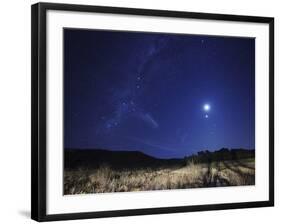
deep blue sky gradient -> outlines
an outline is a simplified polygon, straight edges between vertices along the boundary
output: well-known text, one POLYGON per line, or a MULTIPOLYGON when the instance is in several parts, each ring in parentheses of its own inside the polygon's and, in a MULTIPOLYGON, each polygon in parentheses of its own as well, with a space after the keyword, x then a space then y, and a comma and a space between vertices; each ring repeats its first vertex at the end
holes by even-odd
POLYGON ((64 29, 64 140, 65 148, 87 148, 121 150, 138 150, 153 156, 162 158, 179 157, 192 154, 200 150, 216 150, 223 147, 232 148, 255 148, 255 51, 255 40, 251 38, 228 37, 193 35, 91 30, 64 29), (209 112, 203 111, 203 105, 207 103, 212 107, 209 112))

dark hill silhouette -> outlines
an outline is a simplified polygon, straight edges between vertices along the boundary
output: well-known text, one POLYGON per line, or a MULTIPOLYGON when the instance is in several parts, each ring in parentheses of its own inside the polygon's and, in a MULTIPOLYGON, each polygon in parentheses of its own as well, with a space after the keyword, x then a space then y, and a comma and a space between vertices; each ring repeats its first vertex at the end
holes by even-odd
POLYGON ((142 168, 150 168, 178 166, 183 166, 187 163, 191 161, 197 163, 209 163, 213 161, 240 160, 240 159, 255 158, 255 150, 239 149, 231 149, 223 148, 216 151, 211 152, 207 150, 203 151, 199 151, 196 155, 192 155, 181 159, 161 159, 150 156, 140 151, 113 151, 101 149, 65 149, 64 154, 64 165, 65 169, 89 168, 93 169, 98 168, 103 165, 108 165, 112 168, 116 169, 120 169, 127 168, 125 169, 142 168))
POLYGON ((64 167, 68 169, 73 169, 82 167, 91 168, 97 168, 104 164, 108 165, 113 168, 144 168, 148 167, 169 166, 174 165, 183 164, 184 159, 158 159, 143 153, 139 151, 114 151, 99 149, 66 149, 64 155, 64 167))

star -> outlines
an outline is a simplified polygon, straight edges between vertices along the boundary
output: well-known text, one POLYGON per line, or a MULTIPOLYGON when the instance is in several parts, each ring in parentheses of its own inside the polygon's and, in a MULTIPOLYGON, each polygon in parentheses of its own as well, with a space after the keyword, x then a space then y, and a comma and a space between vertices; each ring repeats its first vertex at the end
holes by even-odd
POLYGON ((109 129, 113 128, 112 127, 112 125, 108 123, 107 125, 106 123, 106 128, 109 129))

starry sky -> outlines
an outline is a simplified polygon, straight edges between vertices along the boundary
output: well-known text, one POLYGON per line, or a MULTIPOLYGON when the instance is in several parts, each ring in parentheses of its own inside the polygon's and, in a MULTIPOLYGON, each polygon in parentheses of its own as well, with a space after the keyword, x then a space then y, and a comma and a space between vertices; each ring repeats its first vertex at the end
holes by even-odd
POLYGON ((255 39, 249 38, 179 34, 95 30, 71 29, 64 29, 64 148, 87 149, 137 150, 159 158, 177 158, 192 154, 202 150, 217 150, 223 147, 255 149, 255 39))

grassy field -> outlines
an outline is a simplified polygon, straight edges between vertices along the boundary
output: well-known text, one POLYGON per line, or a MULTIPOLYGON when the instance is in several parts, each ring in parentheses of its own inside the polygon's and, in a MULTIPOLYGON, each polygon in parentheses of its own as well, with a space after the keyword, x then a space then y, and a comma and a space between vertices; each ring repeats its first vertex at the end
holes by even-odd
POLYGON ((255 185, 255 162, 254 157, 250 159, 247 159, 224 161, 205 163, 200 163, 196 164, 192 162, 187 163, 185 166, 177 166, 152 168, 126 169, 113 169, 107 165, 103 165, 96 169, 87 169, 83 168, 75 170, 65 170, 64 175, 64 194, 77 194, 96 193, 117 192, 140 191, 175 189, 195 188, 206 187, 234 186, 249 185, 255 185))

